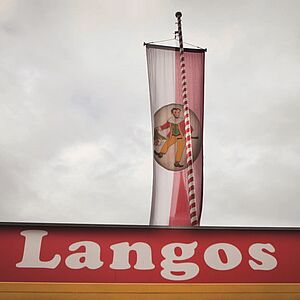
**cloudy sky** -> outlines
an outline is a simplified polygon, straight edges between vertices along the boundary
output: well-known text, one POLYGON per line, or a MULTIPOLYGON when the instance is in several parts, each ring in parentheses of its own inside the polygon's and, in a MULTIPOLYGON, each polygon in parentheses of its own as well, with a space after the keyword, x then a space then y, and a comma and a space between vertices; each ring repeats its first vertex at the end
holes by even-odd
POLYGON ((208 48, 206 63, 205 128, 205 186, 202 225, 283 226, 300 226, 300 138, 300 34, 299 1, 282 0, 190 1, 157 1, 51 0, 0 0, 0 221, 148 224, 151 203, 152 167, 151 127, 145 50, 142 42, 172 38, 175 28, 175 12, 180 9, 183 14, 183 30, 186 41, 208 48))

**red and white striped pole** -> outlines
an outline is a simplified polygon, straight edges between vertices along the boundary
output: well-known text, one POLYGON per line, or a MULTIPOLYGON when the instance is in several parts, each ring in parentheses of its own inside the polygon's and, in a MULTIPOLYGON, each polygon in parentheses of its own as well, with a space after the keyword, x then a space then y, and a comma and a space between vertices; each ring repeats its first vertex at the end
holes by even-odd
POLYGON ((188 194, 188 198, 189 204, 191 225, 194 226, 198 225, 195 192, 195 188, 193 162, 192 139, 191 131, 191 127, 189 106, 187 94, 187 85, 186 76, 185 63, 183 43, 182 29, 181 20, 182 13, 177 11, 175 15, 177 19, 178 29, 179 44, 180 52, 180 67, 181 75, 182 97, 184 111, 185 133, 186 152, 187 162, 187 172, 188 194))

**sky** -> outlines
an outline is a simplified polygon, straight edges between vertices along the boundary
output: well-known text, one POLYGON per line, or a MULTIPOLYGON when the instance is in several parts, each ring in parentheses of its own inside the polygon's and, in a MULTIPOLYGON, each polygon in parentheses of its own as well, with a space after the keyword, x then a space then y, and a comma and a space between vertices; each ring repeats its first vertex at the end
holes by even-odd
POLYGON ((110 224, 148 224, 151 204, 152 168, 152 137, 145 49, 142 43, 172 38, 176 29, 174 13, 178 10, 182 12, 183 35, 186 41, 208 49, 206 56, 204 148, 205 168, 204 206, 201 224, 215 226, 300 226, 300 138, 300 20, 299 16, 300 2, 288 0, 168 1, 128 0, 124 1, 64 0, 0 0, 0 222, 53 222, 110 224))

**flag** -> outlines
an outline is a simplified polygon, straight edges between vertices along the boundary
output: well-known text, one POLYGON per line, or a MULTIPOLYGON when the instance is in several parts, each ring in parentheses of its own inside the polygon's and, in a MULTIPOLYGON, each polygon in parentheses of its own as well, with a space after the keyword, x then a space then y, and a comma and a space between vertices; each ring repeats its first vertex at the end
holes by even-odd
POLYGON ((205 49, 184 49, 185 69, 185 75, 183 79, 186 80, 189 109, 189 120, 191 127, 191 142, 193 157, 194 178, 192 184, 187 170, 187 159, 186 152, 187 140, 185 134, 185 116, 182 95, 182 77, 179 48, 150 44, 146 44, 146 49, 148 72, 153 134, 153 177, 152 200, 150 225, 191 226, 190 214, 191 210, 188 199, 189 195, 189 186, 193 184, 196 202, 196 206, 192 208, 199 221, 202 208, 203 184, 203 120, 204 98, 204 75, 205 49))

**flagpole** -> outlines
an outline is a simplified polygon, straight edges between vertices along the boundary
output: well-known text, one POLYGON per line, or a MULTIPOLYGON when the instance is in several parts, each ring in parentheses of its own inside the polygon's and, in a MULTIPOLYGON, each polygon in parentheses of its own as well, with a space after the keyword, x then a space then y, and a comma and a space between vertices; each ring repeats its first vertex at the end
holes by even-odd
POLYGON ((189 107, 189 103, 187 95, 187 86, 185 64, 184 50, 183 43, 182 26, 181 22, 182 12, 176 12, 175 16, 177 19, 178 31, 180 58, 181 85, 182 89, 182 98, 184 111, 185 133, 186 154, 187 160, 187 174, 188 192, 188 196, 190 215, 191 226, 198 226, 197 210, 196 206, 195 189, 195 179, 193 165, 192 137, 191 132, 190 112, 189 107))

